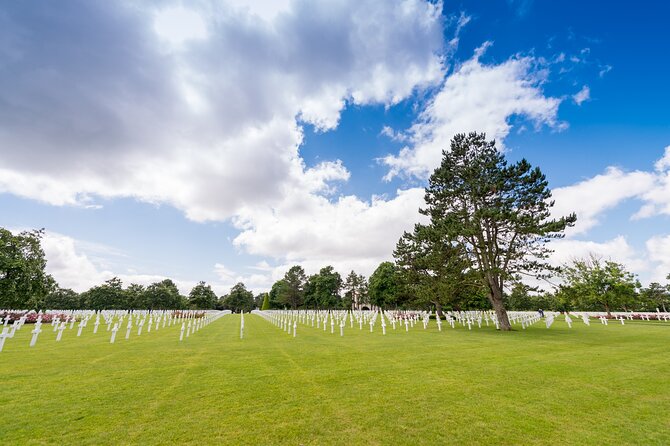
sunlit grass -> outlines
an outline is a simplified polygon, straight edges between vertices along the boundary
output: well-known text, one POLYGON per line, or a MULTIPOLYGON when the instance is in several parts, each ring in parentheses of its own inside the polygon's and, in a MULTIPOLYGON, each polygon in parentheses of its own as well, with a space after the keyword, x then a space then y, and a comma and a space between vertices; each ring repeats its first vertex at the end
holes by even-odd
POLYGON ((178 326, 124 339, 126 330, 120 330, 113 345, 103 325, 95 336, 89 326, 79 339, 75 329, 66 331, 60 344, 47 325, 35 348, 28 348, 31 326, 24 326, 0 353, 0 440, 7 444, 315 444, 670 444, 670 323, 644 322, 585 326, 576 320, 572 329, 557 321, 550 330, 541 325, 504 334, 489 328, 451 328, 445 324, 439 333, 433 320, 427 331, 419 325, 406 333, 400 328, 383 336, 378 325, 374 333, 347 326, 344 337, 301 325, 294 339, 258 316, 245 316, 245 339, 239 340, 239 315, 221 318, 180 343, 178 326))

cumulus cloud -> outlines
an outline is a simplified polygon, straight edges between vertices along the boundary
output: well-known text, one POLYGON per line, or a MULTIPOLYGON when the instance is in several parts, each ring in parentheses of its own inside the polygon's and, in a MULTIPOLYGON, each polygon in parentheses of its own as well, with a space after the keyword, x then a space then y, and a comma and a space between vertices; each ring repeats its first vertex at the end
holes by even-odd
POLYGON ((604 212, 615 207, 627 199, 641 196, 655 184, 656 178, 654 173, 641 171, 625 172, 617 167, 609 167, 605 172, 570 186, 553 189, 552 194, 555 201, 553 212, 556 217, 567 215, 572 212, 576 212, 578 220, 576 226, 567 230, 567 234, 574 235, 584 233, 588 231, 599 223, 599 219, 604 212))
POLYGON ((299 156, 303 121, 325 131, 336 127, 345 104, 393 104, 442 79, 442 6, 418 0, 409 0, 391 5, 375 0, 336 3, 282 2, 268 9, 262 3, 232 2, 167 3, 161 5, 76 1, 36 8, 18 2, 5 6, 0 29, 0 81, 5 87, 0 92, 0 190, 57 205, 88 205, 98 197, 133 197, 141 201, 172 204, 194 221, 223 220, 236 214, 239 209, 252 204, 270 205, 296 182, 342 178, 344 169, 333 164, 310 171, 299 156), (328 176, 305 178, 316 172, 323 174, 329 169, 328 176))
MULTIPOLYGON (((70 288, 78 292, 82 292, 101 284, 105 281, 114 277, 120 278, 124 284, 137 283, 145 286, 169 278, 163 275, 142 273, 134 271, 120 271, 111 264, 110 260, 124 255, 114 249, 106 246, 82 241, 69 236, 48 231, 43 236, 42 245, 47 261, 46 271, 53 276, 61 287, 70 288)), ((187 294, 196 283, 195 281, 176 278, 172 278, 183 294, 187 294)))
POLYGON ((590 99, 590 89, 587 85, 583 86, 581 90, 572 96, 572 97, 574 101, 577 105, 581 105, 584 102, 590 99))
POLYGON ((628 241, 625 236, 619 235, 611 239, 603 242, 599 242, 584 240, 577 240, 563 239, 552 242, 551 247, 554 251, 550 261, 557 266, 568 263, 573 260, 585 258, 592 254, 602 258, 625 264, 629 270, 636 272, 645 271, 649 268, 649 262, 644 258, 643 253, 638 252, 628 241))
POLYGON ((557 188, 552 191, 555 204, 552 212, 557 217, 575 212, 578 218, 577 224, 566 231, 569 236, 584 234, 600 223, 605 212, 614 208, 626 200, 634 200, 640 204, 639 209, 629 218, 636 220, 647 218, 657 215, 670 215, 670 147, 666 147, 663 156, 654 164, 655 170, 647 170, 625 171, 617 167, 608 167, 603 173, 569 186, 557 188))
POLYGON ((412 176, 426 179, 440 163, 442 150, 447 149, 451 140, 456 133, 475 131, 486 132, 488 137, 500 141, 509 134, 511 127, 509 120, 513 115, 524 116, 537 126, 545 125, 561 129, 565 124, 556 120, 560 99, 545 96, 541 88, 545 73, 536 67, 536 60, 531 57, 513 57, 500 64, 485 64, 480 61, 490 42, 478 49, 473 57, 447 76, 439 90, 421 113, 418 120, 409 130, 410 143, 397 154, 385 157, 382 161, 390 169, 384 179, 389 180, 398 175, 412 176))
POLYGON ((294 194, 288 194, 281 203, 271 209, 264 209, 256 207, 246 209, 234 220, 241 232, 234 240, 234 244, 253 254, 267 256, 292 262, 302 262, 306 261, 325 262, 366 260, 373 263, 390 256, 396 242, 405 230, 411 229, 414 221, 419 219, 418 209, 423 203, 423 189, 416 188, 405 190, 399 190, 396 197, 386 200, 380 197, 374 197, 368 202, 354 196, 342 196, 331 202, 323 197, 294 190, 294 194))
POLYGON ((651 275, 651 280, 661 283, 666 283, 667 281, 666 277, 670 274, 670 235, 658 235, 651 238, 646 242, 646 246, 650 260, 656 263, 656 265, 653 269, 651 275))

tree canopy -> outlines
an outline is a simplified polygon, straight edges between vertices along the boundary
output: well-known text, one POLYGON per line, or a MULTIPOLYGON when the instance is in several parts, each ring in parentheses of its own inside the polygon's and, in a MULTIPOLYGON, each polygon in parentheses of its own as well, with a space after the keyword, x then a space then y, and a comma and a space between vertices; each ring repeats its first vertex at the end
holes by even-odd
POLYGON ((386 308, 397 305, 400 292, 400 280, 396 266, 391 262, 382 262, 370 276, 368 288, 369 299, 372 304, 382 308, 386 308))
POLYGON ((305 290, 305 301, 306 305, 321 308, 337 308, 341 307, 341 302, 340 291, 342 287, 342 279, 339 273, 335 271, 331 265, 320 269, 319 273, 309 277, 305 290))
POLYGON ((189 294, 189 307, 197 309, 211 309, 215 308, 217 301, 217 297, 210 285, 206 284, 204 281, 200 281, 191 291, 189 294))
POLYGON ((223 303, 224 309, 228 309, 236 313, 243 311, 248 312, 252 311, 255 307, 254 296, 252 292, 246 289, 246 286, 240 282, 231 288, 230 293, 223 297, 223 303))
POLYGON ((469 297, 481 291, 481 284, 471 271, 461 246, 443 235, 439 229, 429 225, 416 224, 412 233, 405 232, 398 242, 394 254, 399 273, 399 277, 406 292, 415 304, 421 307, 428 305, 435 307, 441 317, 443 306, 458 309, 464 308, 469 297))
POLYGON ((15 235, 7 229, 0 228, 0 307, 6 308, 27 309, 39 308, 43 305, 45 297, 54 289, 56 284, 52 277, 46 273, 46 261, 44 253, 41 247, 41 239, 44 230, 23 231, 15 235))
POLYGON ((552 239, 562 237, 565 228, 574 224, 577 218, 574 214, 556 219, 551 218, 550 211, 553 204, 547 181, 539 168, 534 168, 524 159, 510 164, 496 147, 494 141, 487 141, 485 135, 480 133, 457 134, 452 140, 450 150, 444 150, 441 164, 430 177, 425 196, 426 208, 419 212, 430 217, 430 224, 442 237, 455 243, 460 247, 469 266, 477 275, 496 314, 502 330, 511 330, 503 300, 503 292, 506 286, 516 281, 523 275, 542 277, 553 268, 545 261, 550 252, 545 244, 552 239))
POLYGON ((343 285, 343 289, 344 293, 343 298, 343 308, 354 308, 359 309, 368 303, 368 291, 366 278, 352 270, 347 277, 343 285))
POLYGON ((587 258, 574 260, 565 267, 562 274, 565 282, 561 287, 559 292, 573 302, 579 309, 605 311, 609 315, 616 310, 626 310, 635 306, 638 299, 637 289, 640 285, 634 274, 628 272, 622 264, 609 260, 604 261, 592 254, 587 258))
POLYGON ((278 292, 278 301, 282 304, 287 306, 294 310, 303 304, 304 298, 305 286, 307 281, 307 277, 302 267, 297 265, 289 269, 284 276, 283 281, 283 285, 278 292))

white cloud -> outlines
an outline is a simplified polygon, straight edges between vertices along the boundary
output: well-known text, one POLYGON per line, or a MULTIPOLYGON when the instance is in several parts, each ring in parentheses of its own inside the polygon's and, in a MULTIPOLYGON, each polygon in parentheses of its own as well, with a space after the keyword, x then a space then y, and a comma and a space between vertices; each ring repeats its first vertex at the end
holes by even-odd
POLYGON ((156 15, 154 21, 154 29, 159 36, 168 42, 173 46, 178 47, 190 40, 204 40, 207 36, 207 29, 204 20, 197 12, 181 7, 169 7, 159 11, 156 15))
POLYGON ((84 254, 77 249, 74 239, 57 233, 46 232, 42 240, 42 245, 47 261, 47 272, 53 276, 62 288, 71 288, 79 292, 84 291, 95 285, 98 285, 114 276, 110 271, 100 271, 96 265, 84 254))
POLYGON ((200 2, 183 6, 177 1, 160 6, 80 2, 29 9, 17 4, 6 8, 0 41, 10 43, 0 49, 0 83, 12 86, 0 90, 0 190, 55 205, 92 205, 97 197, 133 197, 141 201, 174 205, 195 221, 224 220, 250 205, 271 206, 297 183, 314 183, 313 194, 333 192, 326 182, 346 180, 346 170, 337 160, 309 169, 299 156, 303 120, 323 131, 335 128, 346 104, 395 104, 418 90, 438 83, 444 74, 441 4, 415 0, 389 4, 380 0, 337 2, 200 2), (165 51, 169 41, 173 51, 165 51))
POLYGON ((332 202, 323 197, 301 192, 298 188, 272 209, 248 208, 234 221, 242 231, 234 240, 234 244, 252 254, 266 256, 281 260, 287 265, 297 263, 307 265, 317 270, 322 266, 339 264, 346 272, 358 264, 361 273, 368 274, 383 260, 389 259, 397 241, 405 230, 411 230, 414 222, 420 219, 418 209, 423 203, 423 188, 399 190, 396 197, 386 200, 375 196, 371 201, 364 201, 354 196, 343 196, 332 202))
POLYGON ((670 170, 670 146, 667 146, 664 150, 664 154, 662 158, 659 159, 655 164, 655 169, 660 172, 667 171, 665 170, 670 170))
POLYGON ((661 236, 660 234, 649 239, 646 243, 646 247, 649 255, 649 259, 657 264, 651 273, 650 281, 655 281, 661 283, 668 283, 666 278, 670 272, 670 235, 661 236))
POLYGON ((555 251, 551 257, 551 262, 557 266, 568 263, 575 259, 585 258, 592 254, 605 259, 614 261, 625 264, 629 271, 638 273, 646 271, 649 267, 649 263, 630 245, 625 236, 619 235, 614 238, 603 242, 563 239, 552 242, 550 246, 555 251))
POLYGON ((451 140, 456 133, 475 131, 486 132, 488 137, 500 141, 508 135, 511 128, 509 118, 514 115, 524 116, 537 126, 545 125, 561 129, 565 124, 557 122, 557 111, 561 100, 545 96, 540 87, 546 73, 535 66, 536 62, 532 57, 514 57, 498 65, 487 65, 480 62, 480 58, 491 43, 487 43, 476 51, 474 57, 463 64, 446 78, 440 90, 422 112, 418 120, 409 130, 411 144, 402 149, 398 155, 389 155, 382 160, 390 169, 385 179, 389 180, 400 174, 425 178, 439 165, 443 150, 448 148, 451 140))
POLYGON ((654 185, 655 177, 653 173, 641 171, 625 172, 618 168, 609 167, 606 172, 570 186, 553 189, 552 193, 555 204, 552 212, 556 217, 565 216, 572 212, 577 213, 577 224, 572 228, 568 229, 567 234, 573 235, 587 232, 599 223, 599 219, 604 212, 615 207, 623 201, 630 198, 641 196, 654 185))
POLYGON ((590 89, 587 85, 583 86, 581 90, 572 96, 574 101, 577 105, 580 105, 584 102, 590 99, 590 89))

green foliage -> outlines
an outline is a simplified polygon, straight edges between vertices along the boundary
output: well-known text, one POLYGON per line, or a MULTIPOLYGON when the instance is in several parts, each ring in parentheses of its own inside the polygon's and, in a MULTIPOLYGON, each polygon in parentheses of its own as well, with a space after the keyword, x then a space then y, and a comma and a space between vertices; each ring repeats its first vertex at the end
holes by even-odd
POLYGON ((332 266, 328 266, 321 269, 318 274, 310 276, 305 287, 305 305, 317 308, 326 308, 330 309, 337 308, 341 308, 342 303, 341 301, 340 292, 342 285, 342 279, 339 273, 336 272, 332 266))
POLYGON ((435 307, 440 315, 444 306, 455 309, 481 309, 481 303, 478 299, 472 300, 473 296, 481 297, 481 283, 469 268, 469 264, 460 245, 451 240, 436 227, 417 224, 412 233, 405 232, 398 242, 394 254, 398 268, 399 277, 405 291, 416 308, 435 307))
POLYGON ((283 286, 279 288, 277 298, 280 304, 286 305, 292 309, 296 309, 303 304, 304 298, 304 290, 307 279, 305 272, 301 266, 296 265, 290 268, 285 275, 283 279, 283 286))
POLYGON ((431 175, 425 196, 426 208, 420 211, 431 218, 430 225, 438 231, 441 237, 458 244, 472 269, 477 275, 497 315, 503 330, 511 330, 503 300, 503 290, 508 283, 516 281, 522 274, 540 277, 553 268, 545 262, 550 250, 545 246, 549 240, 561 237, 566 227, 574 224, 576 218, 575 214, 557 219, 550 219, 550 210, 553 204, 546 179, 538 168, 533 168, 525 159, 510 165, 495 146, 495 141, 486 141, 484 133, 457 134, 452 140, 450 150, 444 150, 441 164, 431 175))
POLYGON ((611 311, 622 310, 630 310, 637 306, 639 301, 637 291, 640 285, 633 274, 627 271, 623 265, 609 260, 603 261, 596 256, 592 255, 585 259, 577 259, 565 267, 562 274, 565 282, 560 288, 559 294, 572 303, 577 309, 584 310, 606 311, 609 315, 611 311))
POLYGON ((55 282, 52 277, 45 272, 46 260, 41 245, 41 239, 44 230, 23 231, 16 235, 4 228, 0 228, 0 308, 29 309, 42 308, 45 298, 56 286, 55 282))
POLYGON ((269 295, 268 293, 262 293, 263 295, 263 299, 262 303, 261 310, 267 310, 271 309, 269 295))
POLYGON ((204 281, 200 281, 191 291, 189 295, 189 307, 196 309, 214 309, 217 302, 217 296, 212 290, 210 285, 207 285, 204 281))
POLYGON ((658 308, 661 311, 666 312, 670 307, 670 286, 663 286, 656 282, 651 282, 648 287, 641 290, 640 295, 640 303, 643 310, 654 311, 658 308))
POLYGON ((517 311, 535 311, 541 309, 555 311, 561 311, 572 310, 572 307, 558 296, 552 293, 532 293, 533 289, 525 284, 517 283, 513 288, 510 294, 505 295, 505 303, 507 309, 517 311))
POLYGON ((106 281, 102 285, 93 287, 81 295, 82 302, 86 308, 95 310, 112 309, 124 309, 128 308, 128 304, 125 293, 122 287, 122 282, 119 278, 115 277, 106 281))
POLYGON ((71 289, 66 289, 59 287, 55 287, 46 297, 43 305, 45 309, 64 310, 72 310, 84 308, 80 299, 80 295, 71 289))
POLYGON ((237 283, 231 290, 229 294, 224 297, 224 308, 239 314, 240 311, 251 312, 255 307, 254 300, 254 296, 252 292, 247 290, 243 283, 237 283))
POLYGON ((172 280, 168 279, 162 280, 164 281, 154 283, 148 286, 144 294, 145 298, 145 309, 184 309, 187 305, 187 301, 181 296, 177 287, 172 280))
POLYGON ((126 300, 129 308, 134 309, 141 309, 145 308, 146 304, 146 298, 145 294, 146 290, 144 286, 136 283, 132 283, 125 289, 126 296, 126 300))
POLYGON ((382 262, 372 274, 369 279, 368 292, 370 301, 372 304, 382 308, 387 308, 397 306, 399 302, 398 298, 400 294, 401 281, 396 266, 391 262, 382 262))
POLYGON ((347 277, 343 285, 344 295, 342 304, 343 308, 360 308, 365 305, 369 305, 368 298, 368 290, 366 278, 362 275, 357 274, 352 270, 347 277))
POLYGON ((274 283, 269 293, 269 297, 270 307, 273 309, 279 309, 283 308, 281 301, 281 296, 285 294, 286 283, 284 279, 281 279, 274 283))

